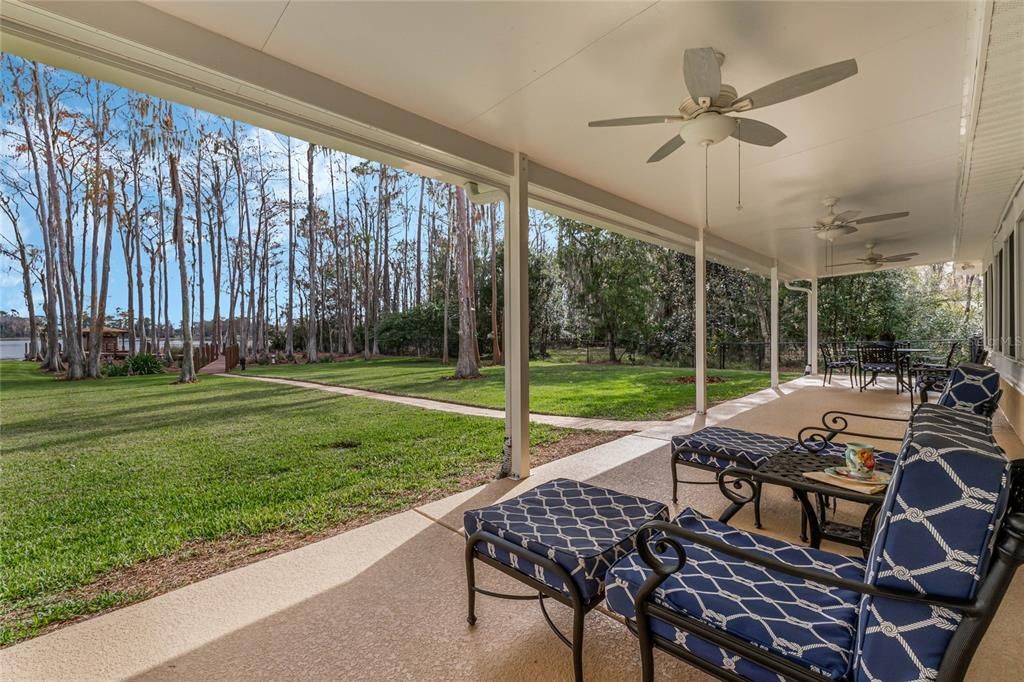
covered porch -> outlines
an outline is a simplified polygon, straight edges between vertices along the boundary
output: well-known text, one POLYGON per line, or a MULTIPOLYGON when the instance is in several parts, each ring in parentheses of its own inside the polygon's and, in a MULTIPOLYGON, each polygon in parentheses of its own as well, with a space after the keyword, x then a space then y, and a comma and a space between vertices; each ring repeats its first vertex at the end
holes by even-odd
MULTIPOLYGON (((715 485, 682 485, 679 505, 672 504, 668 438, 714 424, 788 436, 817 421, 825 409, 907 416, 910 402, 887 386, 863 393, 840 386, 823 387, 810 376, 716 407, 706 415, 686 417, 669 427, 644 431, 536 468, 529 479, 497 481, 78 624, 0 652, 0 666, 8 679, 365 679, 566 680, 572 677, 571 656, 545 625, 535 601, 515 602, 478 598, 476 627, 466 627, 462 512, 509 498, 553 478, 568 477, 666 503, 672 515, 688 506, 715 517, 727 503, 715 485)), ((1024 624, 1024 578, 1018 576, 973 661, 968 680, 1009 680, 1024 677, 1024 667, 1015 647, 1024 624)), ((584 652, 586 680, 626 680, 640 677, 636 640, 623 623, 601 607, 587 616, 584 652)), ((762 533, 799 544, 799 506, 783 488, 768 487, 764 496, 762 533)), ((658 652, 659 679, 705 680, 705 674, 658 652)), ((490 568, 478 567, 478 583, 492 590, 523 593, 522 586, 490 568)), ((1010 455, 1024 453, 1024 445, 1002 417, 996 417, 995 438, 1010 455)), ((856 523, 863 506, 840 502, 836 518, 856 523)), ((753 514, 747 507, 730 522, 738 528, 753 530, 753 514)), ((569 609, 555 605, 550 612, 560 628, 567 626, 569 609)), ((823 548, 852 554, 852 548, 826 542, 823 548)))
MULTIPOLYGON (((915 252, 910 266, 952 261, 986 272, 987 343, 1005 380, 1004 410, 996 416, 996 438, 1011 458, 1021 456, 1022 390, 1020 287, 1022 197, 1018 157, 986 152, 1019 118, 1020 97, 984 100, 986 81, 1012 70, 1020 50, 1007 55, 991 37, 1021 18, 1001 16, 992 4, 781 6, 699 4, 688 22, 684 5, 631 6, 596 3, 578 11, 490 9, 476 22, 451 5, 433 19, 448 50, 408 47, 419 66, 352 62, 366 36, 381 40, 385 26, 414 33, 423 17, 410 7, 336 16, 329 5, 262 5, 250 15, 203 4, 11 2, 3 7, 5 49, 464 186, 473 201, 505 204, 506 413, 512 476, 58 631, 0 652, 0 668, 13 679, 199 678, 571 679, 571 659, 530 602, 479 601, 476 628, 466 627, 462 512, 514 496, 553 478, 566 477, 663 502, 673 515, 688 506, 716 517, 726 503, 715 485, 684 485, 673 505, 668 447, 671 437, 719 424, 791 438, 832 409, 905 418, 911 403, 886 385, 860 393, 838 382, 824 388, 818 375, 816 292, 819 278, 835 275, 815 238, 780 238, 774 228, 803 224, 826 191, 857 197, 872 213, 909 208, 914 220, 886 242, 886 253, 915 252), (529 210, 532 206, 694 255, 697 414, 539 467, 531 467, 529 447, 529 210), (625 114, 608 103, 622 100, 653 109, 674 104, 678 64, 665 56, 712 40, 736 57, 736 77, 753 84, 855 54, 864 69, 852 93, 827 92, 816 104, 791 104, 773 120, 794 134, 790 150, 759 150, 748 176, 722 157, 728 182, 706 174, 706 149, 659 170, 642 164, 654 136, 587 136, 586 119, 625 114), (771 389, 709 409, 706 394, 705 264, 710 260, 761 274, 771 285, 771 389), (790 284, 806 290, 809 378, 779 384, 779 289, 790 284), (774 34, 798 15, 804 23, 785 37, 800 49, 769 65, 755 56, 778 48, 774 34), (478 30, 486 46, 512 36, 511 61, 499 50, 481 65, 472 60, 487 50, 457 38, 478 30), (744 178, 747 212, 709 214, 709 205, 731 207, 735 179, 744 178), (325 25, 345 25, 350 40, 331 52, 329 36, 302 33, 325 25), (649 86, 637 86, 640 55, 658 66, 649 86), (545 31, 549 25, 580 28, 570 40, 545 31), (831 40, 801 41, 843 25, 831 40), (422 74, 449 73, 424 90, 422 74), (700 24, 714 30, 711 37, 686 28, 700 24), (1003 115, 1003 129, 982 125, 1003 115), (872 39, 862 42, 842 37, 859 33, 872 39)), ((640 665, 634 636, 601 606, 587 619, 584 666, 588 680, 637 679, 640 665)), ((973 662, 971 680, 1016 679, 1024 675, 1014 644, 1024 628, 1024 582, 1018 578, 973 662)), ((764 534, 798 543, 800 511, 787 491, 768 487, 763 504, 764 534)), ((659 653, 658 671, 666 679, 705 679, 697 670, 659 653)), ((517 584, 483 567, 477 577, 486 587, 516 593, 517 584)), ((848 241, 828 257, 858 260, 864 244, 848 241)), ((837 518, 857 522, 857 507, 840 503, 837 518)), ((752 511, 746 507, 731 523, 752 530, 752 511)), ((874 269, 870 261, 841 274, 874 269)))

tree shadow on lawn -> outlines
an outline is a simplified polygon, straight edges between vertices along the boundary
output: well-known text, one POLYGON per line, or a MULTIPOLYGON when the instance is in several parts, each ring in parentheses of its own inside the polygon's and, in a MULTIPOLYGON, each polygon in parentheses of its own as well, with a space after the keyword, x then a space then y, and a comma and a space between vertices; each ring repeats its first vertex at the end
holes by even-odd
MULTIPOLYGON (((176 427, 193 427, 209 422, 238 420, 244 412, 238 404, 263 400, 271 396, 280 397, 281 393, 265 390, 239 396, 232 396, 230 405, 224 405, 224 397, 218 397, 165 403, 146 409, 116 415, 88 414, 62 419, 62 429, 54 429, 53 417, 44 417, 17 422, 12 426, 5 425, 5 454, 56 448, 62 446, 81 446, 82 441, 107 439, 129 434, 144 436, 148 430, 176 427), (176 408, 187 406, 191 407, 212 402, 219 403, 221 408, 207 409, 198 414, 192 410, 180 414, 176 408), (32 442, 14 446, 9 445, 10 438, 34 435, 32 442)), ((306 403, 319 408, 332 398, 343 398, 347 396, 324 395, 317 395, 286 405, 266 406, 273 409, 276 417, 301 409, 306 403)), ((246 419, 260 416, 255 410, 243 415, 246 419)))

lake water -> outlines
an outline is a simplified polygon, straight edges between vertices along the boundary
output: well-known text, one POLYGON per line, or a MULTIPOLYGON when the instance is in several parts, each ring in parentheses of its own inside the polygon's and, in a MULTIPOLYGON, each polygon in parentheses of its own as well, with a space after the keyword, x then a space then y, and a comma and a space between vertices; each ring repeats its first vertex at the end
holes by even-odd
POLYGON ((6 338, 0 340, 0 360, 17 359, 23 359, 25 352, 25 345, 29 339, 26 338, 6 338))
MULTIPOLYGON (((29 339, 26 338, 5 338, 0 340, 0 360, 8 360, 13 359, 20 360, 24 358, 25 350, 25 345, 29 339)), ((180 348, 183 340, 171 338, 171 344, 172 348, 180 348)))

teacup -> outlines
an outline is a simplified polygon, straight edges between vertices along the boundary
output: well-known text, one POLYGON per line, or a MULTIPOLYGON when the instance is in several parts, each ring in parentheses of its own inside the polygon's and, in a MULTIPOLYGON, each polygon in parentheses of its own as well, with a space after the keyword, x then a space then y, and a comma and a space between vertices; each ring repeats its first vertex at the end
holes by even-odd
POLYGON ((845 452, 845 461, 847 470, 851 476, 859 478, 870 478, 875 467, 874 447, 870 445, 857 443, 848 443, 845 452))

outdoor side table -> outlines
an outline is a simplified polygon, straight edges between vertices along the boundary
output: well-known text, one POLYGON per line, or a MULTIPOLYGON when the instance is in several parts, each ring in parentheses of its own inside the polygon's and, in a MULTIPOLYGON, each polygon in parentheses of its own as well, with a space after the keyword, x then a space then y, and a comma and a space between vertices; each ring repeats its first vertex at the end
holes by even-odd
MULTIPOLYGON (((876 519, 885 495, 885 490, 875 494, 868 494, 812 480, 804 476, 805 472, 821 471, 830 466, 842 466, 846 463, 840 457, 803 452, 785 451, 777 454, 759 469, 742 472, 741 476, 757 482, 778 485, 791 489, 801 504, 804 518, 809 532, 809 537, 801 531, 801 538, 813 548, 819 548, 823 539, 860 548, 866 557, 872 541, 876 519), (827 519, 826 498, 851 501, 867 505, 867 509, 859 528, 827 519), (810 494, 815 494, 817 505, 811 503, 810 494)), ((726 469, 719 475, 720 485, 728 485, 729 474, 736 475, 736 471, 726 469)), ((877 462, 876 470, 890 474, 893 469, 891 463, 877 462)))

